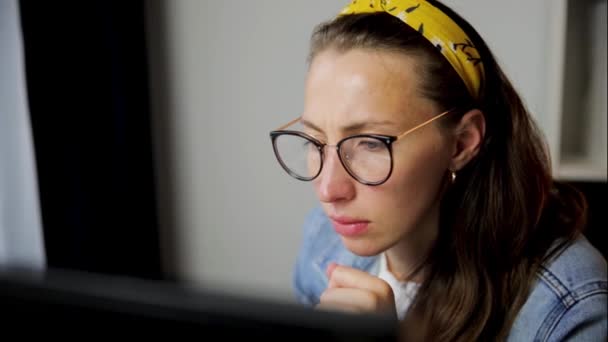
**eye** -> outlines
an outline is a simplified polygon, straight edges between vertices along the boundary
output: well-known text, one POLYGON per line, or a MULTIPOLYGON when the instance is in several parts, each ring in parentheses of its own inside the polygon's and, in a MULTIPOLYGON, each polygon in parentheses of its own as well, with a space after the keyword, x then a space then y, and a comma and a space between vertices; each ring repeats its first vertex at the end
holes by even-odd
POLYGON ((302 146, 304 150, 317 150, 320 148, 315 143, 309 140, 305 139, 303 140, 302 146))
POLYGON ((375 139, 361 139, 356 145, 358 150, 363 150, 367 151, 372 152, 382 151, 384 148, 384 144, 381 142, 375 139))

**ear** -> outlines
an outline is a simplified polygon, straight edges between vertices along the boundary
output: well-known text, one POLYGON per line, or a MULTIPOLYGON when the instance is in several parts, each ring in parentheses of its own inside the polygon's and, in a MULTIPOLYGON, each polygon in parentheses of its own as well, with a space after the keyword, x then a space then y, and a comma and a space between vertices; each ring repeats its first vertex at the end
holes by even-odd
POLYGON ((483 113, 477 109, 473 109, 463 115, 461 119, 454 129, 455 136, 450 165, 450 170, 455 171, 460 170, 478 154, 482 142, 485 135, 485 119, 483 113))

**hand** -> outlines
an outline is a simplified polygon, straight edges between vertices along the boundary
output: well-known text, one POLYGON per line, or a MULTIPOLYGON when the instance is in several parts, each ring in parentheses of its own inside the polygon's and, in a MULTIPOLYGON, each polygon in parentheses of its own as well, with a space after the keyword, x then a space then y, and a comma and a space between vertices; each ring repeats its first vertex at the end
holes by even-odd
POLYGON ((396 317, 396 312, 394 295, 390 285, 383 280, 360 270, 331 263, 326 270, 329 280, 329 284, 326 290, 321 294, 320 301, 316 308, 330 310, 338 310, 357 313, 375 313, 392 315, 396 317))

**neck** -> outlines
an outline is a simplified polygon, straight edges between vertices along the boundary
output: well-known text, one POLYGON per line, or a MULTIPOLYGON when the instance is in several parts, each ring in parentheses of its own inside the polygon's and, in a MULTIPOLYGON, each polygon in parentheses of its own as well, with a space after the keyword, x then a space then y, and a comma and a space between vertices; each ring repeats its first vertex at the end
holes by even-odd
POLYGON ((439 226, 439 209, 437 205, 421 223, 417 225, 415 230, 403 238, 396 244, 386 251, 387 265, 388 269, 398 281, 412 281, 420 283, 424 278, 424 264, 431 249, 437 238, 439 226))

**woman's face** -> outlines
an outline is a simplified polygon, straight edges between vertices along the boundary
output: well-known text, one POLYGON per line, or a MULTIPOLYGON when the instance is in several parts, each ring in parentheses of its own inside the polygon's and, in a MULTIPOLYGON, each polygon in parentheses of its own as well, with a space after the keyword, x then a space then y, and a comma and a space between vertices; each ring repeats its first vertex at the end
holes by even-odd
MULTIPOLYGON (((350 176, 340 162, 335 148, 327 147, 322 172, 313 182, 318 197, 345 245, 353 253, 361 255, 376 255, 405 240, 418 241, 423 236, 435 236, 437 228, 438 205, 452 152, 451 140, 435 121, 393 143, 393 172, 386 182, 378 186, 363 185, 350 176)), ((395 136, 439 114, 439 110, 434 103, 420 95, 418 66, 413 58, 396 52, 385 52, 357 49, 341 52, 330 49, 317 54, 312 61, 307 77, 305 89, 305 107, 302 117, 306 132, 327 144, 334 145, 343 138, 356 134, 371 133, 395 136)))

